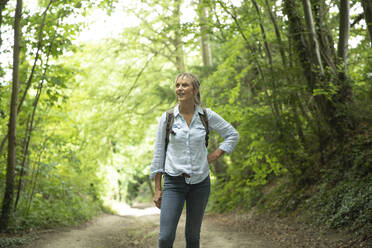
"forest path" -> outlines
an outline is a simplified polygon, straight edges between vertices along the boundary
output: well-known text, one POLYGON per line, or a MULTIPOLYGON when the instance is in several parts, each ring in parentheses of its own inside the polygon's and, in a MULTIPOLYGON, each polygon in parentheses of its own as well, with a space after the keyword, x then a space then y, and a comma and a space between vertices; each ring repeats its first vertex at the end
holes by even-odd
MULTIPOLYGON (((291 220, 278 218, 270 216, 258 216, 249 212, 242 213, 218 214, 206 214, 203 220, 201 236, 201 248, 208 248, 314 248, 339 248, 354 247, 353 242, 341 233, 329 233, 321 231, 314 227, 309 227, 291 220)), ((24 248, 153 248, 157 247, 157 238, 159 230, 159 218, 160 210, 148 204, 138 205, 135 209, 121 204, 112 207, 120 213, 116 215, 103 214, 91 221, 77 228, 62 228, 41 234, 24 248)), ((174 248, 181 248, 185 247, 184 231, 185 215, 182 215, 178 227, 174 248)))
MULTIPOLYGON (((120 211, 119 215, 113 215, 103 214, 92 221, 77 228, 68 228, 68 230, 61 230, 43 234, 26 247, 29 248, 144 248, 157 247, 157 237, 159 230, 159 210, 153 207, 131 208, 126 207, 120 211)), ((201 247, 206 248, 239 248, 243 247, 260 248, 268 248, 275 247, 272 242, 264 240, 263 238, 253 234, 238 232, 230 229, 230 226, 216 223, 213 216, 207 214, 204 219, 201 237, 201 247)), ((186 216, 182 215, 177 231, 176 239, 174 247, 179 248, 185 247, 184 233, 185 217, 186 216)))

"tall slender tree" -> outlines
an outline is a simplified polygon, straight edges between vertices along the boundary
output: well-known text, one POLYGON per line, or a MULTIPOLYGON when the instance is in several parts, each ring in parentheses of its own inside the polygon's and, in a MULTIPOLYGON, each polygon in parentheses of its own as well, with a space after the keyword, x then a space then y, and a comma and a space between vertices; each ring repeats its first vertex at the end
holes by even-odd
POLYGON ((208 11, 207 5, 204 0, 200 0, 198 4, 198 11, 200 27, 200 33, 201 31, 200 37, 202 56, 203 61, 203 65, 206 67, 212 67, 213 63, 211 50, 210 45, 208 30, 208 11))
POLYGON ((319 68, 320 73, 323 75, 324 73, 323 67, 320 54, 319 46, 315 30, 315 26, 314 24, 312 10, 310 0, 303 0, 303 6, 305 17, 306 22, 309 35, 310 44, 310 48, 312 52, 312 56, 315 63, 319 68))
POLYGON ((184 59, 184 52, 183 48, 182 35, 180 31, 180 10, 182 1, 174 1, 174 6, 173 17, 175 22, 174 25, 176 27, 175 32, 175 36, 173 40, 174 45, 175 49, 176 62, 177 70, 180 72, 185 72, 186 70, 184 59))
POLYGON ((362 0, 362 4, 364 11, 365 20, 367 25, 368 31, 369 36, 371 45, 372 47, 372 2, 369 0, 362 0))
POLYGON ((6 184, 3 201, 2 213, 0 221, 0 228, 5 230, 8 226, 11 214, 14 191, 14 179, 16 164, 16 135, 17 113, 18 92, 19 84, 19 63, 21 44, 21 26, 20 22, 22 17, 22 0, 17 0, 14 21, 14 39, 13 62, 13 74, 12 91, 10 109, 10 116, 8 128, 9 128, 8 135, 9 133, 8 144, 8 158, 6 176, 6 184))

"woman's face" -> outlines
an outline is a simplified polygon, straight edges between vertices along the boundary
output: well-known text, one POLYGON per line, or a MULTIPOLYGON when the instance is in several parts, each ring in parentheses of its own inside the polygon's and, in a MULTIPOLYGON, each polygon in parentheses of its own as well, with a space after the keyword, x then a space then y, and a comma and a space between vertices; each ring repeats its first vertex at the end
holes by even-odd
POLYGON ((175 88, 175 92, 179 101, 194 101, 194 96, 197 92, 193 87, 192 81, 190 78, 186 77, 181 77, 176 81, 175 88))

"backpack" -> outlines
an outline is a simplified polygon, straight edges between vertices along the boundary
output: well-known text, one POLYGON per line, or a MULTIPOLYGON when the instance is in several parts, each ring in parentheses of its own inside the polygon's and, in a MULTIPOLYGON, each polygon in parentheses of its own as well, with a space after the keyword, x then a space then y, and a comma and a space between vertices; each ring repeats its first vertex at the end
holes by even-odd
MULTIPOLYGON (((165 155, 166 155, 168 143, 169 143, 169 135, 172 134, 174 135, 175 134, 172 128, 174 120, 174 112, 173 108, 166 112, 166 127, 165 146, 165 155)), ((206 147, 208 147, 209 131, 208 119, 206 109, 203 108, 203 114, 199 113, 198 112, 201 121, 206 131, 205 139, 205 143, 206 147)), ((165 160, 164 163, 165 165, 165 160)))

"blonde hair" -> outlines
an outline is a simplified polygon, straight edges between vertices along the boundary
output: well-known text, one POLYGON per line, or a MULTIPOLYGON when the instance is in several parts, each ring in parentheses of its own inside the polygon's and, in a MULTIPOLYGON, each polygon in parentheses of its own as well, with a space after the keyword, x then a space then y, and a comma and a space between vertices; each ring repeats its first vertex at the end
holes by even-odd
POLYGON ((191 79, 192 84, 194 89, 198 90, 198 92, 194 97, 195 102, 197 105, 201 105, 200 88, 200 83, 198 79, 194 74, 188 73, 182 73, 178 74, 175 80, 175 84, 176 84, 179 78, 183 78, 185 77, 191 79))

